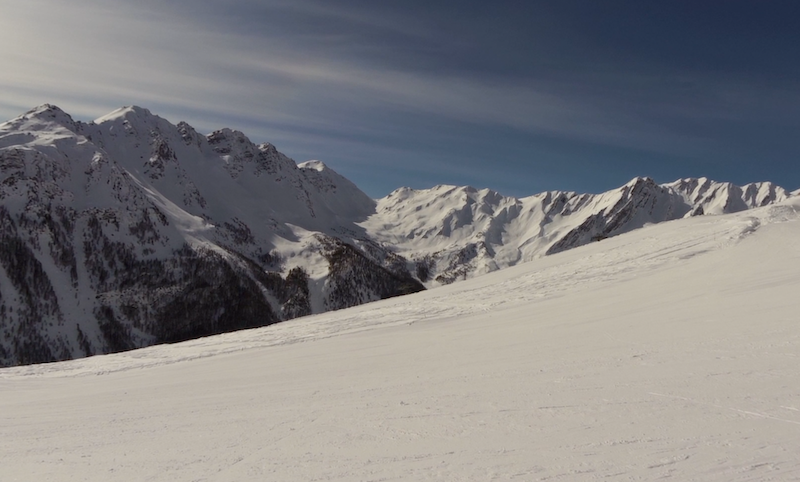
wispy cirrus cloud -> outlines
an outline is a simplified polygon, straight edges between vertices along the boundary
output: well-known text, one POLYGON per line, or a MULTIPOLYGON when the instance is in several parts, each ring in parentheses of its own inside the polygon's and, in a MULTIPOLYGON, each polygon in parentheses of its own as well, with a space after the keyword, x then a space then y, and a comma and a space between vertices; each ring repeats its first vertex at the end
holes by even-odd
MULTIPOLYGON (((531 2, 516 10, 463 1, 459 8, 443 3, 285 0, 171 1, 124 2, 117 0, 9 0, 0 19, 0 56, 2 62, 0 114, 6 119, 42 102, 54 102, 80 118, 93 118, 124 104, 140 104, 173 121, 183 119, 206 131, 226 125, 243 130, 256 141, 270 140, 294 156, 333 159, 351 173, 366 169, 405 169, 403 179, 420 184, 430 183, 430 162, 439 163, 441 171, 461 171, 445 181, 474 182, 486 177, 463 174, 483 170, 488 162, 553 179, 563 163, 585 166, 592 151, 600 169, 648 174, 647 169, 668 172, 665 164, 709 166, 707 159, 736 150, 742 136, 727 134, 756 122, 768 124, 783 116, 785 125, 799 125, 790 115, 800 104, 797 86, 767 72, 733 68, 706 69, 683 60, 669 61, 664 44, 650 47, 662 57, 650 59, 633 47, 620 48, 613 36, 603 37, 566 3, 557 8, 546 2, 531 2), (643 158, 640 172, 631 158, 643 158)), ((388 180, 370 189, 373 194, 391 187, 388 180)), ((763 135, 754 137, 753 148, 767 144, 763 135)), ((779 138, 783 153, 792 152, 788 140, 779 138)))

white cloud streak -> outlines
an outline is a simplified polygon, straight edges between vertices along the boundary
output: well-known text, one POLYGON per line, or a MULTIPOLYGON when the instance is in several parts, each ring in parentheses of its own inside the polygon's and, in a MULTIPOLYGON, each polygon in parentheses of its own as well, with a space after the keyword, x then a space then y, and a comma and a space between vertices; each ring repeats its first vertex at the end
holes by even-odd
MULTIPOLYGON (((417 118, 437 119, 441 123, 497 126, 546 137, 670 153, 708 149, 716 142, 686 128, 686 123, 704 120, 710 115, 738 121, 743 110, 730 107, 737 103, 757 103, 751 93, 753 83, 710 77, 689 87, 696 90, 699 101, 687 104, 681 91, 672 96, 670 88, 681 84, 679 72, 671 79, 660 79, 663 96, 653 98, 648 90, 637 97, 630 87, 653 84, 654 79, 621 72, 593 78, 589 90, 581 80, 564 81, 408 67, 391 61, 377 62, 361 54, 370 48, 357 34, 359 28, 390 32, 415 42, 434 43, 446 51, 448 39, 410 16, 396 15, 388 18, 358 9, 334 8, 327 3, 304 0, 255 2, 232 2, 231 8, 242 7, 242 30, 210 14, 205 3, 124 2, 119 0, 4 0, 0 26, 0 58, 2 62, 0 116, 7 119, 43 102, 55 103, 80 118, 95 118, 123 104, 140 104, 173 121, 185 119, 203 131, 228 125, 245 130, 257 141, 268 140, 268 132, 283 131, 286 139, 301 142, 291 129, 309 132, 309 143, 318 145, 343 134, 360 139, 339 142, 370 144, 373 153, 388 130, 407 131, 413 136, 413 126, 398 124, 398 119, 417 118), (339 22, 349 28, 294 31, 266 14, 261 26, 246 17, 248 8, 270 13, 306 16, 315 22, 339 22)), ((453 49, 463 45, 463 39, 452 39, 453 49)))
MULTIPOLYGON (((112 109, 121 101, 215 112, 232 117, 269 118, 272 122, 335 123, 330 117, 381 109, 440 116, 466 122, 499 124, 559 136, 575 137, 595 141, 625 137, 627 127, 591 105, 549 92, 546 86, 536 86, 527 81, 489 80, 440 74, 386 69, 361 62, 346 51, 336 58, 325 58, 295 45, 292 38, 260 37, 207 29, 207 20, 167 11, 151 12, 124 2, 11 0, 2 24, 2 57, 6 68, 1 80, 4 90, 20 98, 6 101, 17 105, 45 96, 85 99, 76 107, 82 114, 103 104, 112 109)), ((368 16, 337 11, 317 3, 277 2, 278 7, 385 27, 368 16)))

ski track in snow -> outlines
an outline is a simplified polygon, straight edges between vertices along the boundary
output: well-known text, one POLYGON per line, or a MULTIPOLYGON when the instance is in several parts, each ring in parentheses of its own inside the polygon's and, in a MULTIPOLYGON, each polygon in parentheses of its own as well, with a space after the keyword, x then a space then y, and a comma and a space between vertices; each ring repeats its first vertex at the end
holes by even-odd
POLYGON ((800 480, 800 390, 800 332, 797 325, 797 293, 800 288, 800 202, 795 201, 734 215, 693 218, 661 224, 443 288, 253 330, 81 360, 0 370, 0 480, 176 480, 199 481, 283 480, 397 481, 402 480, 584 480, 777 481, 800 480))

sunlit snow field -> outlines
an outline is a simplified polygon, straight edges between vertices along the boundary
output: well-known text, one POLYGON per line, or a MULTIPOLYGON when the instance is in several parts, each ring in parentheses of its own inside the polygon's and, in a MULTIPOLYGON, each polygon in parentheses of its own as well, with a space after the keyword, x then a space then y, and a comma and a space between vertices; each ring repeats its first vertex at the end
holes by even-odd
POLYGON ((800 200, 793 201, 732 215, 696 217, 657 225, 443 288, 258 329, 83 360, 0 370, 0 481, 162 480, 166 481, 633 480, 800 481, 800 200))

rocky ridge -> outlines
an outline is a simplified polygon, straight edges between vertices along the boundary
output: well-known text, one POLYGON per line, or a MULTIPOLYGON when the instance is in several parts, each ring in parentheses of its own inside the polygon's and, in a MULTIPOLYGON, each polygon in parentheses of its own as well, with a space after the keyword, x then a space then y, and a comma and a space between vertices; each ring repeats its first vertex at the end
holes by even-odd
POLYGON ((439 186, 426 190, 398 189, 378 201, 376 214, 363 223, 371 237, 381 243, 394 248, 394 252, 417 262, 428 285, 443 284, 504 268, 545 255, 556 253, 653 224, 690 216, 731 213, 786 200, 792 194, 769 182, 753 183, 741 187, 704 178, 683 180, 660 185, 648 177, 634 179, 620 188, 599 194, 581 194, 572 192, 550 191, 523 198, 507 197, 488 189, 479 190, 471 187, 439 186))

